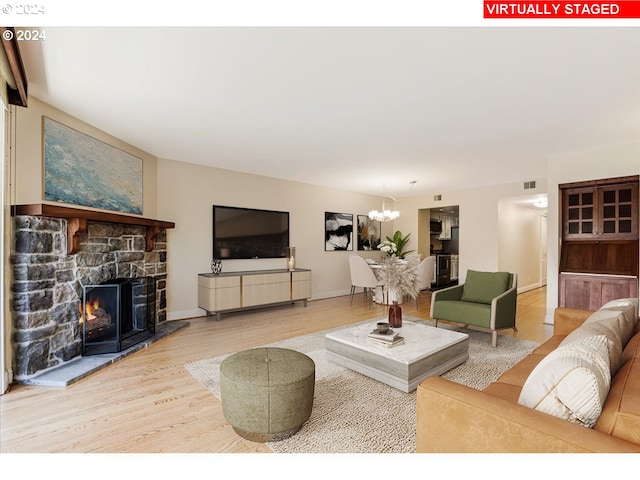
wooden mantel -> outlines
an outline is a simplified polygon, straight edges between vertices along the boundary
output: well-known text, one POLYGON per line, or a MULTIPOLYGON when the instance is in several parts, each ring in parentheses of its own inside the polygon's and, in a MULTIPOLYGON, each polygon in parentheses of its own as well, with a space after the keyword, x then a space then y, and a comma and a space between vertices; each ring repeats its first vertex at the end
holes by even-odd
POLYGON ((87 221, 140 226, 146 227, 146 251, 152 251, 157 237, 161 229, 175 228, 175 223, 122 214, 87 210, 78 208, 47 204, 25 204, 13 206, 12 215, 25 215, 67 219, 67 254, 73 254, 78 251, 81 234, 87 231, 87 221))

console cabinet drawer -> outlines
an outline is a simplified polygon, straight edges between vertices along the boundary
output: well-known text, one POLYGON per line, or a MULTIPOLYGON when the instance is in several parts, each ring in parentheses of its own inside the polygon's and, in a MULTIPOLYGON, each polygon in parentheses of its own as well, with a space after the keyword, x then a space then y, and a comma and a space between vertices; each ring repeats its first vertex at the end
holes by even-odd
POLYGON ((242 276, 242 282, 243 286, 260 285, 266 284, 281 283, 289 283, 291 280, 291 273, 287 272, 282 273, 256 274, 246 275, 242 276))
POLYGON ((241 281, 241 276, 219 276, 203 275, 199 275, 198 279, 199 287, 210 288, 219 288, 240 287, 241 281))
POLYGON ((220 288, 214 289, 199 287, 198 294, 198 306, 208 311, 214 311, 232 309, 241 307, 241 291, 239 286, 234 288, 220 288))
POLYGON ((291 290, 290 283, 268 283, 270 284, 252 285, 243 285, 242 294, 242 304, 246 307, 289 301, 291 298, 291 290))

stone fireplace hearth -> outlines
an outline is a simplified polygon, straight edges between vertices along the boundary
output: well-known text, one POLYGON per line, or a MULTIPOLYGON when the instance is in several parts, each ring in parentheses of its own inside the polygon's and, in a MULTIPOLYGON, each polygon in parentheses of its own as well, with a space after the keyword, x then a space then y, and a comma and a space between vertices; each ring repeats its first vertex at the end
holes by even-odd
POLYGON ((81 319, 82 315, 83 287, 124 278, 129 279, 153 278, 155 286, 155 325, 166 322, 166 261, 167 255, 166 228, 173 228, 174 224, 123 215, 105 214, 102 223, 100 213, 62 207, 37 205, 16 207, 14 214, 15 244, 12 258, 13 280, 12 316, 14 331, 12 342, 14 350, 14 383, 29 383, 34 377, 62 366, 81 356, 83 352, 81 319), (35 215, 30 214, 34 209, 25 207, 37 207, 35 215))

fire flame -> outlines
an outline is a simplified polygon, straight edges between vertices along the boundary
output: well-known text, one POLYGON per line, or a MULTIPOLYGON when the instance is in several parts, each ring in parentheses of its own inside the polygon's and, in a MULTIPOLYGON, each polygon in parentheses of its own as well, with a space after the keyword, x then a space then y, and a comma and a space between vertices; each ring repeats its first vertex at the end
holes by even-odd
MULTIPOLYGON (((91 299, 93 300, 88 300, 85 304, 84 319, 85 317, 87 321, 95 320, 97 318, 93 313, 100 307, 99 303, 99 299, 91 299)), ((82 309, 81 312, 82 314, 82 309)))

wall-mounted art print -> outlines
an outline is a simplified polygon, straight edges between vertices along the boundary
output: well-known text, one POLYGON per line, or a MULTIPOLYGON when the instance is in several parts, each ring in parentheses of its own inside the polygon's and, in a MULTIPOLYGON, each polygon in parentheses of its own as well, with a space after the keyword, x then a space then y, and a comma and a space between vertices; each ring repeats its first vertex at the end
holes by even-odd
POLYGON ((341 213, 325 212, 325 251, 353 251, 353 215, 341 213))
POLYGON ((142 177, 142 159, 43 116, 44 199, 48 200, 125 213, 143 214, 142 177))
POLYGON ((362 250, 367 251, 376 250, 381 241, 381 222, 372 220, 366 215, 357 215, 357 250, 362 250))

